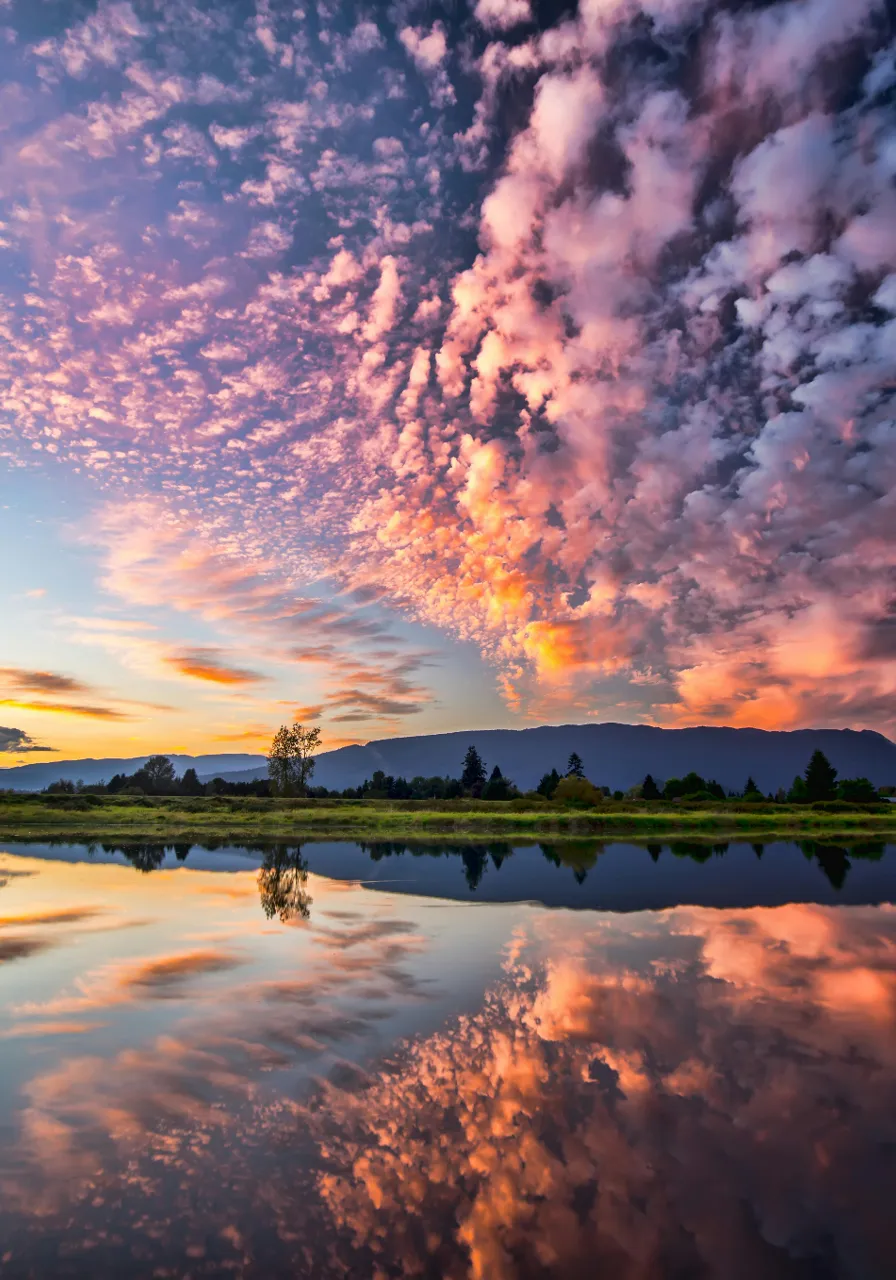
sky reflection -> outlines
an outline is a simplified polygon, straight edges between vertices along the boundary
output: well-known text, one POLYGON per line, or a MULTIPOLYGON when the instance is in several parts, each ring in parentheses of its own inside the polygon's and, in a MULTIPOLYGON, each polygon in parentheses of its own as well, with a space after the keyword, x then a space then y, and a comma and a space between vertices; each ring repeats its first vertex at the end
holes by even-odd
POLYGON ((0 963, 0 1224, 4 1275, 28 1275, 240 1275, 516 1277, 883 1276, 896 1244, 889 1205, 896 1124, 896 908, 809 903, 718 910, 698 907, 619 914, 553 911, 525 904, 473 907, 306 876, 293 853, 289 874, 314 900, 310 917, 261 910, 256 871, 225 875, 184 869, 137 877, 131 868, 1 858, 0 942, 40 944, 0 963))

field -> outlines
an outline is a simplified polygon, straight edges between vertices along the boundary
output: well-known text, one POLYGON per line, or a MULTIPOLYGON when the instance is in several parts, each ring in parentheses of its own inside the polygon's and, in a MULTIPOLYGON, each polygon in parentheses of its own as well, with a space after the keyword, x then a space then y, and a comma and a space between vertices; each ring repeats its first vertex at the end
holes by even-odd
POLYGON ((586 836, 675 836, 681 834, 754 838, 815 836, 896 837, 896 805, 849 806, 844 804, 800 805, 736 802, 683 804, 609 801, 597 808, 569 808, 545 802, 409 801, 279 800, 221 797, 151 797, 0 795, 0 839, 31 838, 189 840, 200 843, 204 837, 234 840, 280 840, 457 837, 549 838, 553 840, 586 836))

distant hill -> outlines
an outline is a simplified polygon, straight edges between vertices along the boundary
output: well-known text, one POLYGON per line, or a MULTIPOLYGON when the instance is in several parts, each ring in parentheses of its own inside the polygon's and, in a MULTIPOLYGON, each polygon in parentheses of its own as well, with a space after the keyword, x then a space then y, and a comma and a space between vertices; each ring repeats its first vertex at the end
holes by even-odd
MULTIPOLYGON (((741 789, 750 774, 764 793, 790 784, 816 748, 821 748, 843 776, 866 776, 876 785, 896 785, 896 744, 877 732, 830 729, 779 731, 709 727, 674 729, 609 723, 539 727, 519 730, 479 730, 381 740, 320 754, 313 782, 335 790, 358 786, 378 768, 391 775, 459 776, 466 747, 475 744, 490 770, 495 764, 522 789, 534 788, 542 774, 555 766, 562 773, 573 750, 581 756, 587 776, 597 784, 624 790, 642 781, 648 771, 661 782, 692 770, 729 788, 741 789)), ((118 772, 134 773, 149 757, 62 761, 0 770, 0 787, 37 791, 58 778, 98 782, 118 772)), ((219 775, 234 781, 266 777, 264 756, 240 754, 190 756, 171 754, 178 774, 192 766, 203 780, 219 775)))
MULTIPOLYGON (((133 773, 149 760, 149 754, 137 757, 65 760, 19 766, 0 770, 0 787, 28 791, 40 790, 58 779, 81 780, 86 783, 106 782, 117 773, 133 773)), ((167 753, 179 775, 192 766, 201 778, 207 779, 220 774, 243 770, 256 770, 251 776, 266 776, 265 757, 260 755, 241 753, 212 754, 196 756, 167 753)))
MULTIPOLYGON (((555 767, 562 773, 573 750, 581 756, 587 776, 597 784, 624 790, 642 781, 648 771, 661 781, 693 770, 732 789, 742 789, 750 774, 764 793, 791 784, 796 775, 803 772, 813 750, 821 748, 843 776, 866 776, 876 785, 896 785, 896 744, 877 732, 830 729, 767 731, 747 728, 703 727, 672 730, 650 726, 603 724, 548 726, 519 730, 480 730, 382 740, 320 754, 313 782, 333 790, 357 786, 378 769, 396 776, 459 775, 467 746, 475 744, 490 770, 495 763, 524 790, 535 786, 543 773, 555 767)), ((234 781, 266 776, 264 765, 228 775, 234 781)))

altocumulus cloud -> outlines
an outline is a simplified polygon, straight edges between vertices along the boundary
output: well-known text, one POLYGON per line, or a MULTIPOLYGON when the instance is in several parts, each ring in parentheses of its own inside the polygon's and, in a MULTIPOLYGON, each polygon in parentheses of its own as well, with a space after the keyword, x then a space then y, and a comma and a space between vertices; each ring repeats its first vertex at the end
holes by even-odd
MULTIPOLYGON (((4 243, 20 268, 5 285, 0 452, 17 464, 79 466, 116 503, 164 500, 187 526, 251 564, 273 563, 290 583, 331 580, 474 643, 493 664, 509 705, 542 717, 561 707, 674 723, 892 725, 896 696, 892 516, 896 471, 893 367, 896 360, 896 62, 891 11, 884 0, 788 0, 760 5, 711 0, 585 0, 540 25, 528 0, 476 0, 434 20, 429 4, 408 0, 376 19, 350 4, 305 11, 278 1, 215 18, 202 6, 135 3, 100 5, 5 46, 4 243)), ((419 706, 390 694, 389 715, 419 706)))

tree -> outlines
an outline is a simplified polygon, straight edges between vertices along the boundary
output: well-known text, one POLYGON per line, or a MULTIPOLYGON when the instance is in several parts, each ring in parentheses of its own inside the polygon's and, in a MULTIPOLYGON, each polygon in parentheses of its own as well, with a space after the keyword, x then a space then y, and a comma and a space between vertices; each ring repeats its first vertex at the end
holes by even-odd
POLYGON ((789 803, 805 803, 809 800, 808 792, 805 780, 798 774, 795 778, 786 798, 789 803))
POLYGON ((602 792, 586 779, 573 775, 567 775, 559 784, 554 795, 554 799, 562 803, 579 807, 592 807, 600 803, 605 798, 602 792))
POLYGON ((751 774, 748 778, 744 788, 743 797, 745 799, 761 798, 761 793, 751 774))
POLYGON ((561 779, 557 770, 554 767, 551 772, 543 775, 536 789, 538 793, 548 799, 552 799, 561 779))
POLYGON ((652 775, 648 773, 643 782, 641 788, 641 798, 648 801, 660 800, 661 796, 660 791, 652 775))
POLYGON ((509 800, 516 790, 510 781, 504 777, 500 769, 496 764, 488 781, 482 792, 482 798, 486 800, 509 800))
POLYGON ((180 787, 183 794, 189 796, 198 796, 204 794, 204 788, 198 777, 195 768, 191 767, 186 770, 183 775, 181 780, 180 787))
POLYGON ((160 755, 155 755, 150 757, 138 772, 146 779, 145 789, 151 793, 162 795, 172 793, 175 789, 176 776, 174 766, 166 756, 160 755))
POLYGON ((805 781, 808 799, 812 802, 832 800, 836 798, 836 784, 837 770, 831 764, 822 751, 816 750, 811 757, 805 773, 805 781))
POLYGON ((584 766, 581 758, 576 752, 572 752, 568 760, 566 774, 567 777, 572 776, 579 778, 585 778, 584 766))
POLYGON ((321 731, 319 727, 306 728, 300 724, 282 725, 275 735, 267 759, 269 777, 272 794, 283 796, 304 795, 316 763, 314 755, 320 744, 321 731))
POLYGON ((471 745, 465 754, 461 781, 462 789, 477 796, 480 794, 486 779, 485 765, 475 746, 471 745))
POLYGON ((865 776, 851 779, 842 779, 837 788, 837 799, 851 803, 872 803, 879 800, 880 796, 872 783, 865 776))

